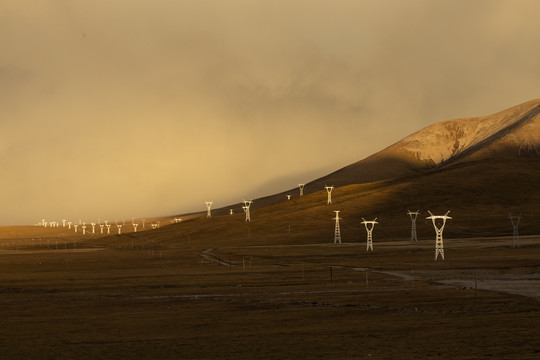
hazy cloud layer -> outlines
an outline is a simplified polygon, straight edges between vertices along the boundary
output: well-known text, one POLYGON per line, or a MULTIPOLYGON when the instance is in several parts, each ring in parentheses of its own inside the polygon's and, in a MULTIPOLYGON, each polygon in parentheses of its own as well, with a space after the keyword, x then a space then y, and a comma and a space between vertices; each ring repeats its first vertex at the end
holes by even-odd
POLYGON ((198 1, 134 0, 97 1, 41 0, 0 2, 0 162, 2 169, 0 224, 36 223, 41 219, 118 219, 205 210, 204 201, 213 200, 216 207, 294 187, 297 182, 306 182, 376 152, 428 124, 450 118, 486 115, 540 96, 540 24, 536 19, 540 6, 537 0, 490 1, 392 1, 288 1, 208 0, 198 1))

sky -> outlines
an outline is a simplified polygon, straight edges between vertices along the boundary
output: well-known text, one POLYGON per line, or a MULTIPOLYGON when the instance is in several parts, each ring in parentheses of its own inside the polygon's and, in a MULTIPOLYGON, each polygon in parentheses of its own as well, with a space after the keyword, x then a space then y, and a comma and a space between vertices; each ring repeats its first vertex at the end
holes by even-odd
POLYGON ((455 118, 487 115, 540 97, 540 27, 540 1, 532 0, 227 0, 90 0, 1 0, 0 11, 0 225, 37 224, 41 219, 97 221, 142 218, 206 210, 205 201, 213 201, 213 209, 290 189, 362 159, 435 122, 455 118))

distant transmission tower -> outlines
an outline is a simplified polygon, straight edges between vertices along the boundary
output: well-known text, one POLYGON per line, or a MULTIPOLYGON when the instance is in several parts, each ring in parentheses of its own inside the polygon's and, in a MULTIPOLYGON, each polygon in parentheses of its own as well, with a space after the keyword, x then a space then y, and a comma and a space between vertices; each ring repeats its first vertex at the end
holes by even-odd
POLYGON ((445 225, 447 219, 451 219, 453 218, 448 216, 449 211, 444 215, 437 216, 433 215, 430 211, 427 212, 429 212, 431 216, 426 218, 427 219, 431 219, 433 223, 435 231, 436 231, 436 242, 435 257, 435 261, 437 260, 439 253, 441 256, 442 260, 444 260, 443 236, 443 232, 445 225), (438 219, 442 219, 443 221, 442 225, 439 227, 437 226, 436 221, 438 219))
POLYGON ((325 188, 327 192, 328 196, 327 200, 327 204, 332 204, 332 200, 331 195, 332 191, 334 188, 334 186, 325 186, 325 188))
POLYGON ((337 211, 333 211, 336 213, 336 217, 334 218, 336 221, 335 225, 334 244, 338 244, 337 243, 341 244, 340 224, 339 221, 341 218, 340 219, 339 214, 340 211, 339 210, 337 211))
POLYGON ((208 201, 205 203, 207 207, 207 218, 210 218, 211 216, 211 207, 213 202, 212 201, 208 201))
POLYGON ((250 207, 253 202, 254 201, 249 200, 245 200, 243 201, 244 205, 242 208, 243 208, 246 215, 245 221, 248 222, 250 222, 250 207))
POLYGON ((519 240, 518 227, 520 222, 521 216, 522 218, 521 214, 513 216, 510 212, 509 214, 509 219, 511 220, 513 227, 513 242, 512 247, 515 248, 519 248, 519 240))
POLYGON ((367 232, 367 240, 366 251, 370 250, 373 251, 373 241, 372 234, 375 224, 377 224, 376 218, 372 221, 367 221, 363 218, 362 217, 363 221, 362 224, 364 224, 367 232))
POLYGON ((298 196, 302 197, 303 195, 303 191, 305 184, 298 184, 300 192, 300 195, 298 196))
POLYGON ((411 242, 418 241, 417 237, 416 226, 416 221, 417 217, 419 214, 419 210, 415 212, 408 211, 408 215, 410 216, 412 222, 411 235, 411 242))

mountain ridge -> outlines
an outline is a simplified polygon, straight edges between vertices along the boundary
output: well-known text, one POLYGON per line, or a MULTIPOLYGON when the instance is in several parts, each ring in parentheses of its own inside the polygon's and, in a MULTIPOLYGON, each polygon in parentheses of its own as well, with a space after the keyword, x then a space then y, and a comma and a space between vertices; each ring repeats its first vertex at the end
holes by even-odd
POLYGON ((380 151, 368 157, 308 183, 306 187, 321 187, 325 184, 338 186, 382 180, 414 173, 448 165, 456 161, 467 161, 467 156, 472 156, 469 160, 478 160, 503 154, 507 156, 519 156, 526 153, 530 155, 531 149, 540 157, 540 124, 540 99, 535 99, 509 108, 494 114, 480 117, 464 118, 441 121, 425 127, 380 151), (518 131, 523 127, 528 125, 527 131, 518 131), (493 144, 502 140, 502 144, 493 144))

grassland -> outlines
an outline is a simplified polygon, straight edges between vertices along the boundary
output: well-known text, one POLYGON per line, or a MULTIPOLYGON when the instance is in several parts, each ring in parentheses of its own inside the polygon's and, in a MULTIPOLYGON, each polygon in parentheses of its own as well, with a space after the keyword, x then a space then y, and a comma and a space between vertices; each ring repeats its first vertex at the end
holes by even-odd
POLYGON ((521 248, 511 248, 510 238, 451 239, 446 241, 446 261, 434 261, 433 240, 383 242, 375 240, 373 252, 366 253, 365 243, 351 242, 340 245, 314 243, 290 245, 242 243, 212 247, 183 238, 160 243, 141 233, 139 237, 117 236, 94 239, 64 236, 59 247, 54 237, 30 240, 12 237, 25 231, 3 232, 0 256, 0 345, 3 359, 376 359, 535 359, 540 357, 540 276, 538 258, 540 247, 535 237, 521 238, 521 248))

